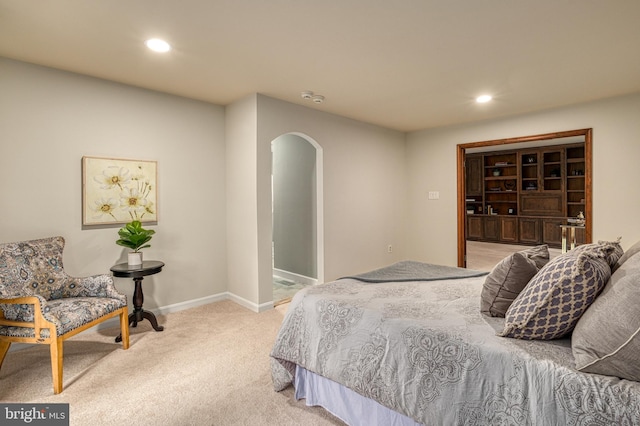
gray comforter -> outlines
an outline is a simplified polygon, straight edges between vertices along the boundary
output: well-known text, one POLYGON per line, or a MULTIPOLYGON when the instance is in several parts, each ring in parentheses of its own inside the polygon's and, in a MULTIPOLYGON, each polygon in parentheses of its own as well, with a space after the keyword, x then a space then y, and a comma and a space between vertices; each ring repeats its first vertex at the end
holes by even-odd
POLYGON ((336 382, 426 425, 640 425, 640 383, 604 376, 582 373, 575 370, 569 339, 550 341, 525 341, 495 336, 502 328, 504 319, 485 317, 479 311, 480 295, 484 276, 454 280, 368 284, 352 279, 344 279, 308 288, 297 293, 291 303, 272 350, 272 376, 275 389, 280 391, 290 385, 296 364, 336 382))
POLYGON ((459 278, 475 277, 489 274, 486 272, 462 268, 431 264, 413 261, 401 261, 385 267, 371 271, 351 276, 340 278, 352 278, 361 281, 374 283, 391 282, 418 281, 432 281, 459 278))

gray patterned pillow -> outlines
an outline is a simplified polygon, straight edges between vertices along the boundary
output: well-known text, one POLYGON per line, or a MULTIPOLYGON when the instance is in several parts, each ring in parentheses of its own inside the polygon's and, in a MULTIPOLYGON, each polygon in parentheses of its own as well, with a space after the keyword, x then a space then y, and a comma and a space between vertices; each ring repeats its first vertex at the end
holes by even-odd
POLYGON ((497 317, 504 317, 508 308, 518 295, 537 272, 550 259, 547 245, 543 245, 511 254, 496 265, 485 280, 481 295, 481 312, 486 315, 497 317))
POLYGON ((623 256, 624 252, 620 244, 621 237, 617 239, 619 240, 610 242, 608 241, 599 241, 595 243, 580 245, 574 249, 574 254, 580 252, 584 250, 590 250, 594 248, 601 248, 605 253, 605 257, 608 264, 613 270, 621 257, 623 256))
POLYGON ((597 245, 577 252, 573 250, 555 258, 542 268, 513 302, 506 313, 505 327, 500 336, 531 340, 535 339, 548 340, 561 337, 572 331, 579 319, 610 278, 610 268, 605 260, 606 252, 597 245))
POLYGON ((629 380, 640 381, 640 364, 639 360, 640 348, 640 287, 640 255, 630 257, 613 275, 601 294, 578 321, 572 336, 572 349, 577 369, 585 372, 615 376, 629 380))

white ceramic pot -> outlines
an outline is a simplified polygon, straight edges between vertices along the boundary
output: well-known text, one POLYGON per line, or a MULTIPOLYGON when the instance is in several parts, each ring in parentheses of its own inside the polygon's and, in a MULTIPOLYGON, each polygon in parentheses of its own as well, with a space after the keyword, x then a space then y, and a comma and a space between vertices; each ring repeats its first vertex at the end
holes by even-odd
POLYGON ((142 252, 131 252, 129 253, 128 254, 128 265, 134 266, 138 265, 142 265, 142 252))

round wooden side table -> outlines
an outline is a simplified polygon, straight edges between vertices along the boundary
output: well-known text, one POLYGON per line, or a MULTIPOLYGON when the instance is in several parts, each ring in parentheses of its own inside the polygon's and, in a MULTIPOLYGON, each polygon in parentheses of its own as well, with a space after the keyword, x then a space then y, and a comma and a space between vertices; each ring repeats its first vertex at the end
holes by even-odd
MULTIPOLYGON (((143 305, 144 297, 142 287, 142 283, 143 277, 155 274, 161 271, 165 264, 160 261, 143 261, 142 265, 130 265, 127 263, 122 263, 112 266, 110 269, 114 277, 127 278, 133 278, 135 285, 133 297, 134 312, 130 313, 128 317, 130 326, 136 327, 138 323, 145 319, 149 321, 155 331, 163 331, 164 327, 159 325, 155 316, 152 312, 143 309, 143 305)), ((121 336, 117 336, 116 342, 121 342, 121 336)))

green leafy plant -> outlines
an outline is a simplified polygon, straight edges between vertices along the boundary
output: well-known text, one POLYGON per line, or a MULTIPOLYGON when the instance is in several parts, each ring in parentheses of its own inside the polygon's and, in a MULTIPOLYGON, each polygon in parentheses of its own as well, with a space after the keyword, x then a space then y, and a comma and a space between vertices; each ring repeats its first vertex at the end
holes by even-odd
POLYGON ((141 222, 137 220, 133 220, 120 229, 118 232, 120 238, 115 243, 119 245, 131 249, 135 252, 139 252, 141 249, 150 247, 150 244, 146 244, 152 239, 152 235, 156 232, 153 230, 143 229, 141 222))

